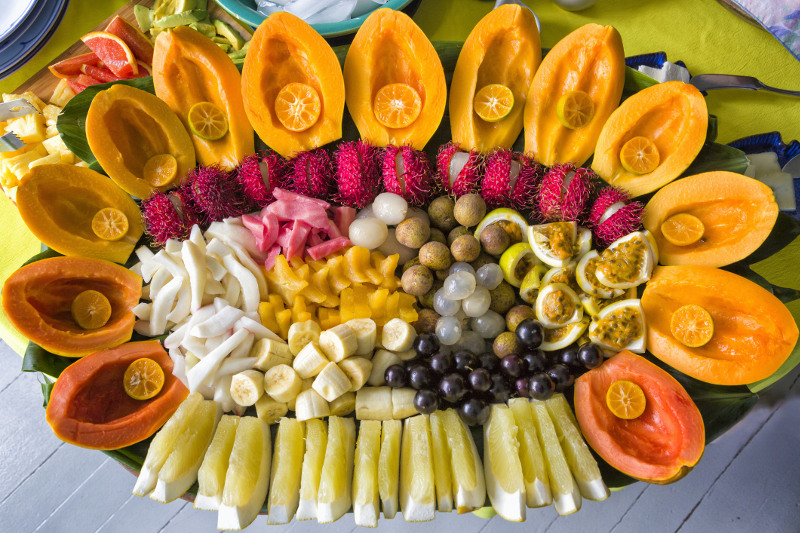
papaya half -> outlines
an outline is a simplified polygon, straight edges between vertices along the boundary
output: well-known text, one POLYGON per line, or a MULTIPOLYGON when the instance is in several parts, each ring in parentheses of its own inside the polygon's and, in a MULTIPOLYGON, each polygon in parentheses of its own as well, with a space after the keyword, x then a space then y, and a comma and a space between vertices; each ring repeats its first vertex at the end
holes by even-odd
POLYGON ((56 436, 65 442, 86 448, 107 450, 120 448, 137 443, 153 435, 170 417, 190 392, 172 373, 173 362, 157 340, 137 342, 130 342, 111 349, 93 353, 74 363, 64 370, 54 385, 46 411, 46 419, 56 436), (161 366, 165 379, 163 387, 157 395, 147 400, 135 400, 126 394, 123 383, 123 376, 129 365, 138 358, 150 358, 161 366))
POLYGON ((742 385, 758 381, 772 375, 789 356, 798 340, 798 328, 789 310, 770 292, 748 279, 724 270, 705 266, 658 266, 647 284, 641 299, 648 326, 648 350, 665 363, 685 374, 701 381, 721 385, 742 385), (708 312, 713 322, 713 332, 706 344, 696 347, 686 346, 673 336, 672 321, 673 313, 688 303, 698 305, 708 312))
POLYGON ((598 139, 591 168, 608 183, 626 190, 633 198, 656 190, 677 178, 686 170, 701 150, 706 138, 708 121, 708 111, 702 94, 692 85, 678 81, 672 81, 654 85, 636 93, 624 101, 607 120, 598 139), (620 153, 627 142, 638 137, 649 140, 657 151, 656 164, 651 171, 640 173, 629 171, 621 162, 620 153))
POLYGON ((37 165, 23 177, 17 190, 16 202, 21 217, 31 231, 42 243, 64 255, 98 258, 123 264, 127 261, 144 230, 140 210, 132 198, 109 178, 87 168, 64 164, 37 165), (124 214, 128 222, 128 232, 117 240, 106 240, 95 234, 92 228, 93 217, 101 210, 109 207, 116 208, 124 214))
POLYGON ((525 141, 525 153, 540 163, 552 168, 555 164, 570 162, 580 166, 591 156, 604 123, 619 104, 625 80, 625 60, 621 36, 614 27, 588 24, 575 30, 559 41, 545 56, 534 76, 528 92, 524 113, 525 141), (576 129, 565 126, 559 116, 559 103, 579 94, 590 102, 591 111, 584 125, 576 129))
POLYGON ((104 170, 119 187, 137 198, 146 199, 156 190, 163 191, 174 186, 195 164, 195 151, 190 137, 180 120, 165 102, 151 93, 125 85, 116 84, 96 95, 93 99, 86 117, 86 135, 91 150, 104 170), (178 168, 170 181, 155 185, 145 177, 144 168, 149 159, 162 153, 174 156, 178 168))
POLYGON ((651 232, 658 245, 660 263, 666 265, 694 264, 715 267, 725 266, 743 259, 756 250, 767 238, 776 222, 779 210, 772 190, 763 183, 740 174, 723 171, 717 171, 690 176, 671 183, 656 192, 646 206, 643 221, 645 228, 651 232), (692 243, 683 245, 671 242, 665 238, 661 228, 667 219, 681 213, 692 215, 701 222, 703 229, 700 238, 692 243))
POLYGON ((541 46, 539 33, 534 16, 530 10, 516 4, 505 4, 491 11, 479 21, 465 41, 458 58, 450 87, 449 104, 449 114, 453 141, 465 150, 488 152, 496 148, 510 148, 522 131, 523 123, 523 113, 531 81, 541 61, 541 46), (491 122, 482 119, 475 111, 473 104, 477 92, 489 84, 500 84, 510 88, 515 101, 508 115, 500 120, 491 122))
POLYGON ((69 357, 80 357, 93 352, 113 347, 130 340, 136 318, 131 310, 138 303, 141 296, 142 280, 138 275, 123 267, 104 260, 73 257, 55 257, 37 261, 22 267, 11 274, 4 284, 2 295, 3 310, 11 322, 21 334, 50 352, 69 357), (105 325, 99 328, 86 330, 77 325, 71 314, 71 305, 76 296, 86 290, 95 290, 102 293, 109 301, 111 308, 111 316, 105 325))
POLYGON ((447 90, 443 67, 435 49, 422 30, 403 12, 385 8, 374 10, 357 32, 349 49, 344 64, 345 95, 347 107, 364 141, 380 147, 391 145, 409 145, 415 149, 422 150, 438 128, 443 116, 447 99, 447 90), (405 85, 412 90, 404 93, 418 99, 418 115, 407 125, 400 127, 390 127, 376 117, 376 111, 380 114, 376 101, 382 90, 386 91, 397 84, 405 85))
POLYGON ((703 419, 697 407, 681 384, 662 369, 644 358, 626 350, 611 357, 598 368, 589 371, 576 380, 574 400, 575 414, 587 443, 610 465, 624 474, 649 483, 660 484, 671 483, 685 476, 701 458, 705 445, 705 431, 703 419), (606 395, 612 383, 623 380, 633 382, 641 388, 646 401, 643 413, 634 419, 618 418, 606 404, 606 395))
POLYGON ((161 32, 156 39, 153 61, 153 81, 156 95, 168 105, 182 121, 187 131, 191 132, 188 116, 193 105, 203 102, 210 102, 222 111, 227 121, 228 131, 219 139, 207 140, 192 132, 191 136, 199 163, 205 166, 219 164, 224 170, 231 170, 236 167, 241 159, 254 153, 254 133, 247 116, 242 101, 242 85, 240 73, 228 55, 210 39, 188 26, 181 26, 161 32))

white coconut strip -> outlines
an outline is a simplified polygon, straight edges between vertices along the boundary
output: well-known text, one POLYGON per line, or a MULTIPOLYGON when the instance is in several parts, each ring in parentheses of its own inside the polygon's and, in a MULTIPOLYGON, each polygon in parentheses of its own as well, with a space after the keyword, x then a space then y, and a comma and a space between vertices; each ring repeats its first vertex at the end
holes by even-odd
POLYGON ((186 386, 188 387, 188 379, 186 374, 186 370, 185 357, 179 356, 173 359, 173 365, 172 374, 180 381, 186 386))
POLYGON ((206 251, 207 255, 213 254, 217 255, 220 262, 223 256, 230 254, 233 254, 233 250, 226 244, 220 239, 215 237, 211 239, 208 243, 206 251))
POLYGON ((142 274, 142 263, 137 263, 133 265, 132 265, 129 270, 134 273, 140 276, 141 278, 142 274))
POLYGON ((230 272, 222 281, 223 287, 225 287, 226 291, 223 298, 230 306, 238 307, 241 300, 241 286, 237 277, 230 272))
POLYGON ((240 285, 240 292, 243 302, 245 311, 257 311, 259 305, 261 292, 256 278, 249 269, 244 266, 232 255, 226 255, 223 259, 224 264, 231 274, 236 277, 240 285))
POLYGON ((195 311, 202 306, 202 302, 205 289, 207 273, 206 260, 206 256, 196 244, 190 241, 184 241, 181 251, 182 260, 188 276, 191 289, 191 312, 195 311))
POLYGON ((213 279, 218 282, 224 277, 227 271, 222 263, 213 255, 206 255, 206 265, 213 279))
MULTIPOLYGON (((230 357, 231 359, 240 358, 244 358, 248 357, 251 351, 256 339, 255 334, 251 333, 247 339, 243 342, 231 353, 230 357)), ((237 320, 237 324, 239 323, 237 320)))
POLYGON ((182 323, 191 313, 191 301, 192 297, 191 293, 190 284, 188 280, 184 278, 174 278, 181 280, 181 285, 177 295, 174 308, 172 310, 167 316, 166 319, 174 324, 182 323))
POLYGON ((149 294, 152 296, 157 295, 163 288, 172 278, 171 274, 166 268, 160 267, 155 273, 152 277, 151 283, 149 285, 149 294))
POLYGON ((244 250, 238 249, 234 249, 237 258, 241 264, 251 272, 257 281, 260 299, 263 301, 267 300, 268 296, 268 288, 265 276, 259 266, 244 250))
POLYGON ((205 339, 205 347, 206 353, 210 352, 216 348, 224 342, 228 338, 233 334, 228 332, 227 331, 222 334, 218 335, 205 339))
POLYGON ((168 239, 163 249, 166 253, 170 255, 179 254, 182 246, 180 241, 176 239, 168 239))
POLYGON ((242 342, 246 339, 249 334, 248 330, 239 330, 217 347, 211 351, 190 370, 187 373, 190 391, 194 392, 200 385, 213 383, 214 376, 222 361, 226 357, 242 342))
POLYGON ((237 224, 230 224, 214 222, 209 227, 205 234, 222 240, 227 246, 242 248, 246 249, 248 253, 254 256, 263 256, 263 253, 258 250, 253 234, 247 229, 237 224))
POLYGON ((189 329, 189 325, 188 322, 181 325, 175 329, 164 339, 163 343, 165 348, 170 351, 175 350, 180 347, 184 340, 185 336, 189 329))
POLYGON ((213 303, 213 296, 224 295, 225 293, 225 288, 220 281, 210 277, 207 277, 205 286, 204 299, 205 300, 207 296, 212 296, 211 300, 213 303))
POLYGON ((246 316, 244 316, 235 324, 235 328, 244 328, 254 333, 257 340, 264 338, 268 338, 284 344, 286 342, 276 334, 261 324, 261 322, 246 316))
POLYGON ((151 315, 151 310, 152 304, 147 302, 142 302, 134 306, 131 310, 138 319, 143 320, 149 320, 151 315))
POLYGON ((189 241, 195 244, 201 251, 205 256, 206 250, 206 241, 203 235, 202 230, 199 225, 193 225, 190 234, 189 241))
POLYGON ((166 252, 166 250, 160 250, 155 256, 154 261, 167 268, 172 276, 176 278, 179 277, 186 277, 187 273, 180 259, 176 260, 176 257, 172 254, 166 252))
POLYGON ((146 246, 140 246, 135 252, 141 263, 141 275, 145 283, 149 283, 154 273, 159 267, 159 265, 153 261, 154 255, 152 251, 146 246))
POLYGON ((244 316, 244 312, 231 306, 225 306, 225 307, 204 321, 197 324, 190 329, 190 334, 197 337, 208 338, 220 335, 224 333, 234 325, 238 320, 244 316))
POLYGON ((144 299, 149 300, 150 298, 150 285, 145 285, 142 287, 141 294, 141 298, 144 299))
POLYGON ((150 327, 151 334, 148 336, 156 336, 161 335, 166 331, 167 323, 167 316, 172 308, 183 281, 183 277, 178 277, 173 279, 162 288, 155 296, 151 310, 150 327))
POLYGON ((209 351, 206 346, 205 339, 192 336, 187 332, 180 346, 189 352, 199 359, 203 359, 209 351))
POLYGON ((227 357, 222 363, 217 373, 218 378, 219 377, 227 375, 231 375, 251 369, 256 362, 258 358, 239 358, 227 357))
POLYGON ((235 404, 230 393, 230 388, 232 380, 232 374, 224 375, 215 381, 214 385, 214 391, 213 400, 219 404, 224 412, 229 412, 234 408, 235 404))
POLYGON ((135 250, 135 253, 139 259, 143 263, 147 263, 153 260, 155 254, 146 246, 141 246, 135 250))

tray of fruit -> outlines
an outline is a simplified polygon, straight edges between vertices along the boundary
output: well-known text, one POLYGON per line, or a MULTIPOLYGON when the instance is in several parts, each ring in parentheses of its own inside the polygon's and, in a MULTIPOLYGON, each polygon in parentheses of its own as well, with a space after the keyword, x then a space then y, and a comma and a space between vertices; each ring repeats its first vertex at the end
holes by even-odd
POLYGON ((79 87, 55 122, 64 148, 80 164, 35 164, 10 188, 22 219, 47 248, 7 278, 2 295, 3 311, 30 342, 22 370, 43 373, 46 419, 59 439, 103 451, 137 474, 132 493, 165 502, 188 497, 197 509, 217 510, 219 529, 243 529, 265 512, 268 524, 313 519, 327 524, 352 511, 357 525, 372 527, 401 511, 407 521, 433 520, 435 513, 492 508, 508 521, 526 520, 527 509, 553 505, 562 516, 633 482, 676 483, 699 462, 707 444, 738 422, 756 404, 758 391, 780 379, 800 362, 797 324, 786 304, 796 305, 798 291, 777 285, 775 272, 796 272, 788 247, 800 233, 800 222, 781 213, 770 188, 743 174, 749 163, 741 150, 715 143, 716 122, 696 88, 681 82, 659 83, 625 66, 621 37, 613 27, 588 24, 566 36, 543 57, 535 21, 529 10, 508 4, 485 15, 464 43, 431 42, 406 14, 383 8, 369 16, 350 45, 333 49, 309 25, 289 14, 274 14, 258 27, 241 56, 231 57, 212 39, 185 25, 161 31, 155 39, 151 76, 126 77, 135 60, 116 64, 120 42, 95 41, 94 55, 118 80, 79 87))

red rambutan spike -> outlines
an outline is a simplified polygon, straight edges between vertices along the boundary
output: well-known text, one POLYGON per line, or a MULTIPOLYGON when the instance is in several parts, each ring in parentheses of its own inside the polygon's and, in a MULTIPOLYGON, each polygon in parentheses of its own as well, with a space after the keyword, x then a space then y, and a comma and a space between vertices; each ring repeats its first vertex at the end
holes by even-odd
POLYGON ((408 202, 413 205, 423 205, 431 196, 434 189, 434 178, 430 163, 424 152, 416 150, 408 146, 399 147, 390 145, 385 148, 382 167, 383 183, 386 191, 400 195, 408 202))
POLYGON ((595 176, 590 169, 576 166, 570 163, 556 165, 545 174, 538 192, 538 206, 542 219, 546 221, 577 221, 581 220, 594 190, 595 176))
POLYGON ((203 214, 208 221, 220 221, 225 218, 237 216, 247 212, 247 203, 234 175, 215 165, 204 167, 198 167, 188 173, 184 180, 182 187, 187 191, 191 198, 192 207, 198 212, 203 214))
POLYGON ((309 197, 327 200, 331 199, 334 187, 334 179, 333 166, 330 156, 324 149, 317 149, 298 153, 290 162, 290 170, 285 174, 286 178, 284 184, 289 190, 309 197))
POLYGON ((244 196, 249 204, 248 208, 253 210, 262 208, 275 199, 272 194, 274 187, 282 187, 286 169, 286 162, 278 153, 268 152, 260 155, 256 154, 246 157, 235 171, 235 177, 244 196))
POLYGON ((596 240, 601 246, 607 246, 616 240, 634 231, 641 229, 642 225, 643 204, 637 201, 631 202, 628 194, 619 188, 613 187, 605 187, 600 193, 591 208, 586 222, 592 230, 596 240))
POLYGON ((525 156, 506 149, 498 149, 489 154, 486 161, 484 176, 481 185, 481 194, 489 208, 510 207, 519 210, 526 210, 531 208, 542 173, 540 166, 525 156))
POLYGON ((351 142, 345 142, 340 144, 335 156, 336 170, 336 192, 333 199, 346 206, 357 208, 363 208, 370 204, 380 191, 381 181, 381 149, 359 140, 351 142))
POLYGON ((444 191, 458 197, 467 194, 478 191, 481 177, 481 154, 475 151, 465 152, 456 144, 451 141, 440 147, 437 157, 437 182, 444 191))
POLYGON ((155 244, 163 246, 170 239, 184 240, 188 238, 193 225, 200 223, 201 217, 191 208, 190 201, 185 192, 179 188, 167 193, 157 192, 147 199, 143 200, 141 204, 142 217, 146 232, 155 244))

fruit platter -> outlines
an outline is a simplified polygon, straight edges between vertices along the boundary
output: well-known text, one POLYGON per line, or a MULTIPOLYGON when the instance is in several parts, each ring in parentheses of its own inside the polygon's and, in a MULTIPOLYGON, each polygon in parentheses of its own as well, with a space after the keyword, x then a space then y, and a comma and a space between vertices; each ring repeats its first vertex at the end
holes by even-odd
POLYGON ((756 403, 758 395, 800 363, 797 322, 785 304, 798 300, 797 290, 771 284, 751 265, 774 260, 800 233, 800 221, 780 212, 773 189, 744 173, 753 169, 743 151, 715 142, 718 121, 695 86, 679 81, 658 82, 626 66, 622 37, 614 27, 586 23, 544 51, 533 13, 520 5, 503 5, 483 16, 464 42, 432 42, 407 14, 383 8, 369 15, 349 45, 332 48, 311 26, 290 13, 274 13, 248 35, 198 9, 173 14, 173 3, 157 1, 82 37, 90 51, 49 66, 59 85, 46 103, 33 93, 3 95, 5 101, 23 98, 37 111, 5 123, 26 145, 0 155, 2 188, 45 249, 8 277, 2 291, 3 312, 29 343, 22 370, 42 373, 47 423, 66 443, 103 451, 133 472, 132 494, 165 503, 185 497, 199 510, 216 511, 220 531, 308 519, 330 524, 351 511, 357 526, 374 527, 399 513, 409 522, 430 521, 439 513, 488 510, 517 523, 550 506, 565 516, 632 483, 677 484, 701 461, 707 444, 737 423, 756 403))

